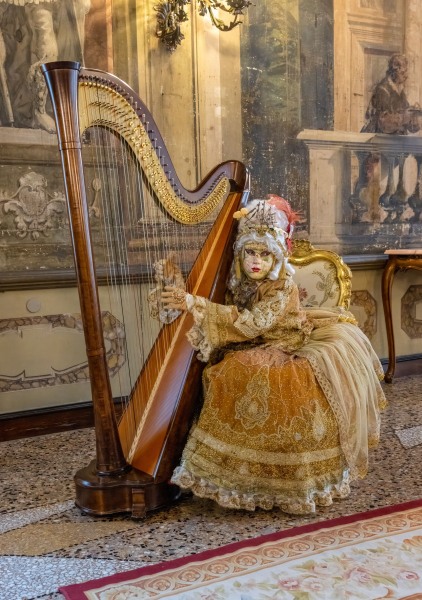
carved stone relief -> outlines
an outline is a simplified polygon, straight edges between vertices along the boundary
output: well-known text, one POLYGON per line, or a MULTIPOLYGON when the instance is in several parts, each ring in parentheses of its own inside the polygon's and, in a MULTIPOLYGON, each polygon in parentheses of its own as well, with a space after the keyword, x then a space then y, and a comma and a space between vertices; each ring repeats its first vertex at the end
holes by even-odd
MULTIPOLYGON (((0 267, 2 271, 14 272, 33 270, 73 269, 74 265, 66 200, 64 193, 61 173, 54 165, 50 166, 46 163, 38 166, 37 170, 31 170, 31 166, 0 165, 0 267)), ((105 260, 101 230, 101 187, 95 176, 87 169, 87 198, 93 239, 98 251, 98 264, 104 264, 105 260)))
POLYGON ((0 204, 4 215, 12 215, 14 226, 9 226, 6 230, 9 235, 24 239, 28 236, 36 241, 41 235, 48 236, 48 231, 58 225, 56 216, 60 215, 60 221, 65 223, 66 203, 65 195, 57 191, 51 194, 47 191, 47 180, 41 173, 28 172, 19 179, 17 191, 11 193, 5 190, 0 190, 0 204))

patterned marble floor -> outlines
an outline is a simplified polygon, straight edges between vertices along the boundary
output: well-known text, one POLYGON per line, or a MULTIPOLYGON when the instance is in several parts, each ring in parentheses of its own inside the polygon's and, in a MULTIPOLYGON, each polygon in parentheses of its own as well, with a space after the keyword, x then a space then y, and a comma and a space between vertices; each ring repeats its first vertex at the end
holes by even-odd
POLYGON ((62 585, 84 581, 199 552, 233 542, 311 522, 324 520, 390 505, 422 497, 422 375, 395 379, 392 385, 384 385, 390 405, 383 415, 381 446, 372 452, 370 474, 365 480, 354 483, 351 497, 319 511, 316 515, 294 518, 278 511, 236 512, 223 509, 208 501, 187 497, 169 510, 156 513, 141 521, 133 521, 127 516, 105 519, 94 518, 82 514, 73 504, 73 473, 92 459, 93 435, 92 430, 80 430, 0 443, 0 480, 2 492, 0 499, 0 600, 64 599, 56 590, 62 585))

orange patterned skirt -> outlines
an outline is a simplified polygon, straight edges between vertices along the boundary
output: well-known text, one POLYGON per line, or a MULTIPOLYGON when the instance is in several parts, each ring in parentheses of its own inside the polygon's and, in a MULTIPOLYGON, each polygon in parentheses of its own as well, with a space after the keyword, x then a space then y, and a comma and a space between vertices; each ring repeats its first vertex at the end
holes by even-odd
POLYGON ((334 497, 346 497, 349 492, 349 474, 341 447, 336 419, 307 359, 289 355, 274 347, 259 346, 245 350, 230 351, 218 364, 206 367, 203 378, 204 404, 198 420, 193 427, 183 454, 181 465, 175 470, 172 481, 183 488, 190 489, 198 496, 211 498, 226 507, 254 510, 257 506, 268 510, 276 505, 286 512, 300 514, 314 511, 316 505, 329 505, 334 497))

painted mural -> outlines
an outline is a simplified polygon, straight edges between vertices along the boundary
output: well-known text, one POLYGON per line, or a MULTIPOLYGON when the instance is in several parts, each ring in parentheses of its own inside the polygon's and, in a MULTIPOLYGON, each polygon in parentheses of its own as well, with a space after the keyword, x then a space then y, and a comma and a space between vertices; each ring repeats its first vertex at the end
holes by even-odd
POLYGON ((335 250, 344 255, 381 253, 387 248, 420 247, 422 228, 421 164, 422 160, 420 71, 422 58, 414 35, 420 18, 416 2, 326 2, 322 1, 310 2, 260 3, 250 11, 250 21, 242 36, 242 79, 244 153, 252 168, 254 195, 263 195, 269 190, 286 195, 303 213, 302 229, 315 244, 335 250))
MULTIPOLYGON (((195 80, 195 61, 202 60, 203 78, 210 69, 198 46, 188 68, 185 47, 168 54, 154 35, 154 11, 133 0, 102 2, 98 0, 53 1, 44 3, 4 0, 0 2, 0 135, 4 156, 0 158, 0 263, 5 270, 18 271, 29 254, 31 269, 37 269, 37 256, 43 269, 68 269, 72 261, 56 259, 69 242, 66 219, 56 200, 64 195, 58 163, 51 169, 56 150, 53 133, 54 127, 46 89, 38 67, 43 61, 71 59, 112 71, 136 87, 148 63, 156 60, 155 72, 168 70, 173 80, 193 78, 192 122, 185 132, 205 132, 203 125, 212 116, 213 123, 198 141, 201 147, 221 145, 221 160, 236 158, 248 163, 252 176, 252 193, 256 198, 271 192, 287 196, 303 216, 299 230, 316 244, 346 255, 380 253, 387 247, 418 247, 422 233, 422 190, 421 94, 419 78, 422 57, 414 38, 421 18, 415 2, 380 2, 316 0, 309 2, 294 0, 263 1, 250 6, 239 28, 238 47, 227 45, 228 52, 239 52, 240 80, 238 103, 227 104, 233 90, 224 91, 223 63, 220 68, 220 96, 211 104, 212 88, 195 80), (237 140, 241 151, 234 157, 224 134, 231 122, 230 137, 237 140), (32 178, 43 183, 29 188, 26 183, 32 178), (141 45, 150 45, 146 53, 140 54, 141 45)), ((165 139, 177 149, 184 128, 177 125, 173 115, 187 106, 184 91, 172 90, 166 103, 166 85, 161 85, 161 99, 147 82, 145 90, 151 87, 151 102, 162 118, 165 139)), ((219 159, 204 160, 185 154, 179 162, 194 164, 188 178, 198 181, 219 159)), ((218 73, 209 72, 209 81, 214 83, 218 73)), ((192 44, 186 28, 184 44, 192 44)), ((185 152, 197 152, 194 142, 185 152)), ((89 189, 94 202, 95 189, 89 189)), ((191 18, 196 14, 192 3, 191 18)))
MULTIPOLYGON (((80 402, 89 395, 84 352, 78 318, 79 310, 64 189, 51 108, 38 65, 47 60, 75 60, 116 74, 138 91, 152 113, 183 183, 192 189, 217 163, 231 159, 244 161, 251 169, 253 197, 262 197, 269 193, 286 196, 302 216, 296 235, 310 240, 315 247, 337 251, 351 266, 358 264, 353 276, 352 309, 381 357, 387 355, 382 312, 380 278, 383 252, 388 248, 414 248, 422 245, 422 61, 420 0, 260 0, 249 5, 240 25, 230 32, 219 33, 197 10, 198 2, 185 3, 189 21, 183 24, 183 41, 170 53, 156 36, 157 18, 154 0, 52 0, 40 3, 23 0, 0 0, 0 292, 0 348, 4 354, 12 337, 16 351, 27 357, 42 343, 37 337, 53 330, 54 350, 48 356, 60 357, 60 367, 34 360, 26 374, 0 367, 0 413, 80 402), (67 377, 50 375, 61 370, 67 377)), ((421 280, 399 279, 393 308, 400 321, 397 327, 398 354, 420 354, 421 324, 421 280)), ((88 167, 86 171, 91 227, 100 265, 106 258, 100 243, 101 196, 96 172, 88 167)), ((110 310, 110 340, 121 315, 110 310)), ((110 359, 124 362, 123 354, 116 351, 110 359)))
POLYGON ((243 141, 245 161, 250 165, 252 176, 252 192, 255 197, 264 197, 268 192, 284 195, 302 212, 302 229, 306 229, 309 213, 309 165, 307 148, 296 138, 303 128, 331 129, 333 125, 333 14, 332 1, 322 1, 310 3, 294 1, 277 3, 264 1, 255 4, 248 12, 248 24, 242 32, 241 62, 242 66, 243 141))
MULTIPOLYGON (((0 267, 3 273, 23 283, 30 273, 51 271, 54 281, 54 272, 73 271, 73 261, 63 182, 51 105, 40 64, 64 59, 83 63, 85 54, 93 67, 107 68, 108 61, 107 46, 106 6, 101 0, 53 0, 41 3, 23 0, 1 0, 0 6, 0 267)), ((91 202, 95 202, 95 190, 90 186, 91 202)))

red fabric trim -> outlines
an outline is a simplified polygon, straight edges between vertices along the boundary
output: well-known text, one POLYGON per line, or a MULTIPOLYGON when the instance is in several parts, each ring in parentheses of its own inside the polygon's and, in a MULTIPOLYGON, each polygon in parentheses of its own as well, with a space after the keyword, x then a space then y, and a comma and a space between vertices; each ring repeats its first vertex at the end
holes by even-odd
POLYGON ((98 588, 108 584, 123 582, 128 580, 155 574, 164 571, 178 568, 192 562, 206 561, 211 558, 232 553, 246 547, 252 548, 263 544, 320 530, 357 522, 404 511, 422 506, 422 498, 404 503, 328 520, 316 522, 257 537, 233 543, 213 549, 204 551, 198 554, 146 566, 87 582, 61 587, 58 591, 64 595, 67 600, 87 600, 84 591, 98 588))

